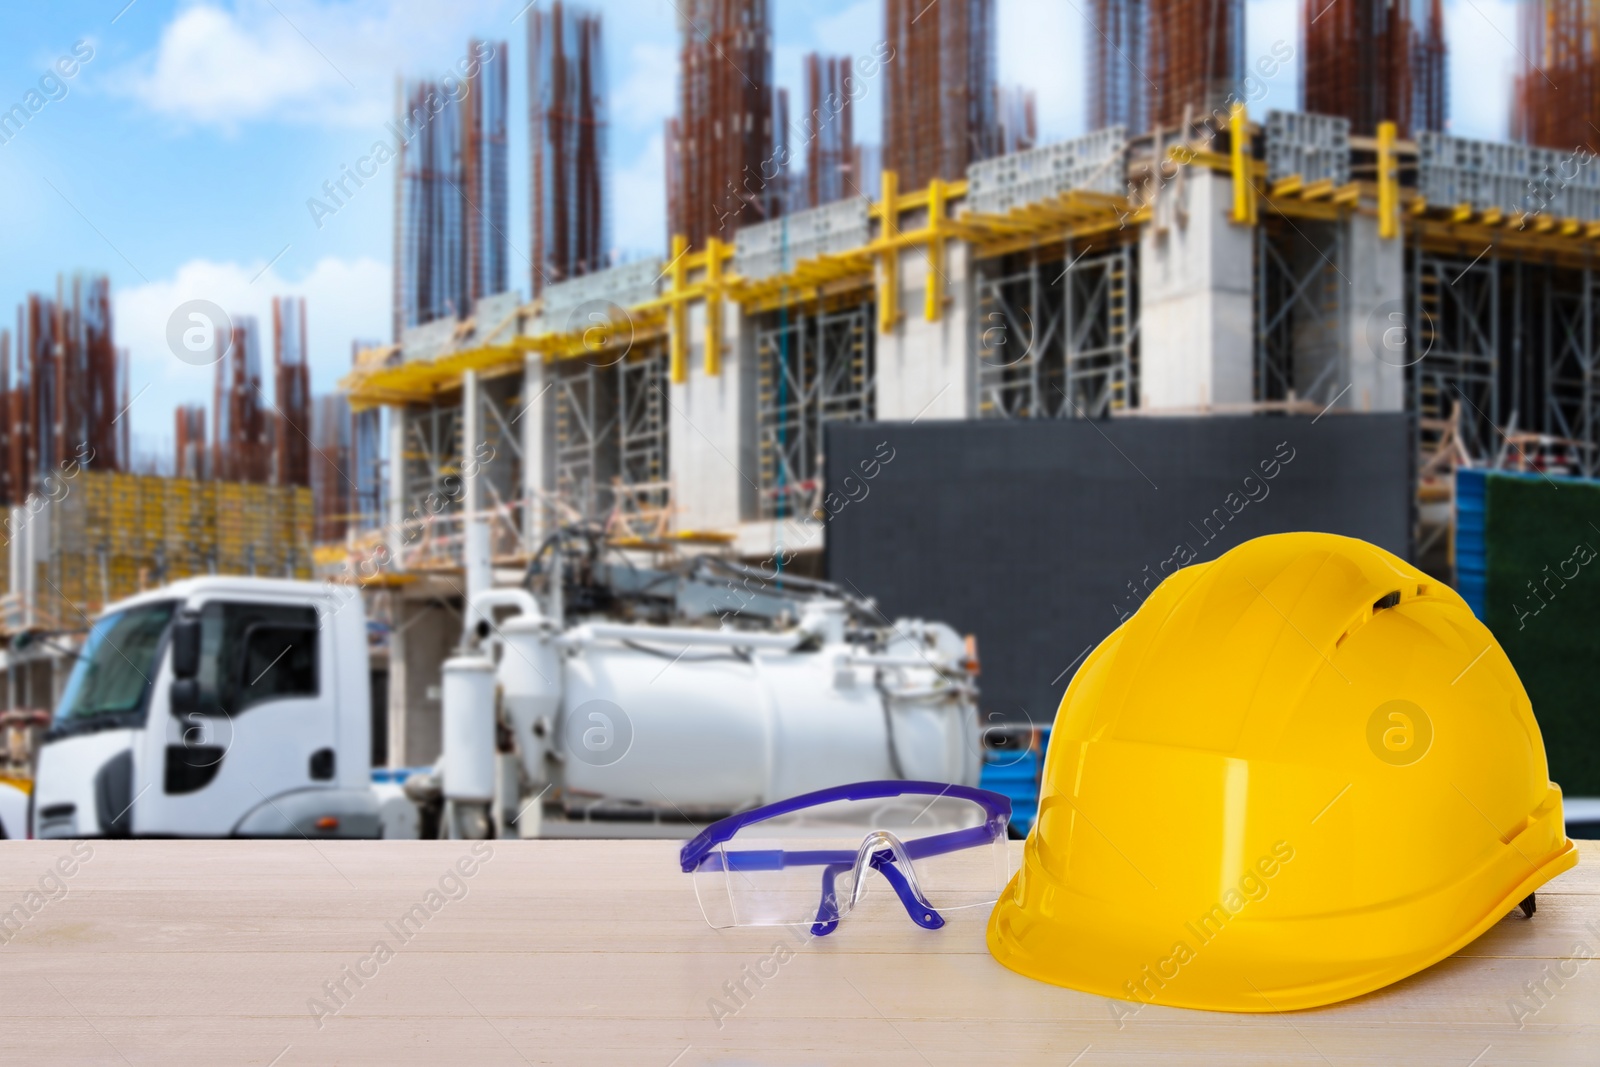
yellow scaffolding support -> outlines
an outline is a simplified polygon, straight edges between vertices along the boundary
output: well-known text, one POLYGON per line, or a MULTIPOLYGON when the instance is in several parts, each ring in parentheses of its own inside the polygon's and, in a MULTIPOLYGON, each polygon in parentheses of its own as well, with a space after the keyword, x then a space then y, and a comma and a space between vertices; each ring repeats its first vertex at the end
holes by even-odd
MULTIPOLYGON (((892 332, 900 320, 900 257, 907 247, 924 247, 928 258, 923 318, 934 323, 944 314, 947 240, 968 240, 973 257, 989 257, 1050 243, 1128 230, 1149 220, 1149 209, 1123 196, 1076 190, 1000 214, 953 214, 953 205, 967 197, 967 183, 935 181, 919 191, 902 192, 896 172, 883 172, 879 200, 868 208, 877 233, 861 248, 803 259, 782 275, 748 280, 731 271, 734 245, 715 238, 692 253, 684 236, 673 237, 663 295, 625 310, 628 322, 528 337, 395 366, 393 346, 371 351, 341 383, 354 409, 422 401, 457 387, 467 369, 488 376, 520 369, 528 351, 554 361, 613 351, 625 343, 668 338, 671 381, 685 383, 689 373, 689 305, 705 300, 707 343, 703 367, 708 376, 721 374, 725 301, 732 300, 748 315, 875 286, 880 332, 892 332), (925 210, 921 227, 903 229, 902 217, 925 210)), ((1351 181, 1342 186, 1292 176, 1266 187, 1266 163, 1252 158, 1249 114, 1241 102, 1229 113, 1230 150, 1227 155, 1176 145, 1167 154, 1174 161, 1233 175, 1233 202, 1228 216, 1239 225, 1257 225, 1263 209, 1277 215, 1331 221, 1353 211, 1377 214, 1381 238, 1405 237, 1431 247, 1485 245, 1575 259, 1592 255, 1600 235, 1600 223, 1476 210, 1470 205, 1434 206, 1399 184, 1399 156, 1415 147, 1397 140, 1394 124, 1385 122, 1363 146, 1377 151, 1376 180, 1351 181)))
POLYGON ((1231 167, 1233 179, 1233 200, 1232 221, 1238 224, 1255 226, 1258 221, 1255 184, 1250 163, 1254 162, 1250 152, 1250 135, 1247 111, 1243 102, 1235 102, 1232 107, 1229 121, 1230 137, 1231 167))

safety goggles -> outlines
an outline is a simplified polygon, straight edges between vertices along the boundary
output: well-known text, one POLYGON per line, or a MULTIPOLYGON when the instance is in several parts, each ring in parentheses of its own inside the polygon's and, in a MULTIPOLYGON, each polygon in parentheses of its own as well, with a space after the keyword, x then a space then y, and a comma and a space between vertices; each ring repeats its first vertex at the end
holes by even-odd
POLYGON ((707 922, 714 927, 811 924, 812 935, 829 934, 867 893, 870 869, 880 873, 916 924, 931 931, 945 925, 941 912, 994 903, 1010 876, 1006 830, 1012 807, 1006 796, 973 787, 918 781, 870 781, 820 790, 731 816, 709 826, 681 848, 681 870, 694 875, 696 893, 707 922))

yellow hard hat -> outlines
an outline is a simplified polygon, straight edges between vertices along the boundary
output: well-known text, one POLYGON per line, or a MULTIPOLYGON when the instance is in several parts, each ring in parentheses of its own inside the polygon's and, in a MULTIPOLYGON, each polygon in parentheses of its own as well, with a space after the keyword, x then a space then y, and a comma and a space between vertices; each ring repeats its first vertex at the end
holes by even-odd
POLYGON ((1167 577, 1133 616, 1102 642, 1072 680, 1058 711, 1043 773, 1038 820, 1026 843, 1023 866, 991 913, 986 939, 995 959, 1015 971, 1054 984, 1128 1001, 1228 1011, 1280 1011, 1325 1005, 1373 990, 1427 968, 1476 938, 1551 878, 1577 863, 1528 697, 1502 648, 1454 591, 1373 544, 1334 535, 1298 533, 1262 537, 1167 577))

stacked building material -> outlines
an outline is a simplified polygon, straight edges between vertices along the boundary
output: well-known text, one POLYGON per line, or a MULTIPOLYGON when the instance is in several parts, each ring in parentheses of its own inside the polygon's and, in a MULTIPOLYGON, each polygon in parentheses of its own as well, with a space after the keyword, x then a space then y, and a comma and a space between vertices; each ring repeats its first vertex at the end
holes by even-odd
POLYGON ((1445 52, 1442 0, 1304 0, 1302 21, 1305 45, 1303 76, 1304 108, 1309 112, 1346 118, 1356 135, 1372 135, 1381 121, 1394 121, 1402 138, 1427 130, 1443 130, 1446 117, 1445 52))
POLYGON ((1529 214, 1561 219, 1574 218, 1587 222, 1600 219, 1600 172, 1588 158, 1557 149, 1464 139, 1426 131, 1418 137, 1418 191, 1429 203, 1452 206, 1466 204, 1479 211, 1498 210, 1510 214, 1529 214))
POLYGON ((776 181, 783 169, 774 157, 773 45, 768 0, 687 0, 678 4, 680 39, 680 113, 667 123, 668 236, 683 235, 695 249, 712 237, 731 242, 738 227, 776 215, 780 191, 776 181))
POLYGON ((887 82, 884 111, 883 168, 897 172, 901 189, 919 189, 934 179, 959 180, 970 164, 997 154, 996 87, 997 61, 994 0, 948 0, 931 6, 923 0, 886 0, 885 19, 887 44, 893 49, 882 70, 887 82))
POLYGON ((609 237, 607 210, 607 119, 601 15, 557 1, 547 11, 536 8, 528 11, 529 93, 532 250, 531 294, 537 298, 546 285, 605 267, 608 259, 609 237))
POLYGON ((32 293, 18 310, 14 360, 11 334, 0 330, 0 502, 18 504, 64 470, 88 467, 98 470, 125 470, 129 455, 128 420, 121 416, 128 404, 127 358, 113 343, 109 280, 103 276, 73 275, 70 284, 58 276, 55 298, 32 293))
POLYGON ((1339 115, 1270 110, 1267 115, 1266 148, 1269 182, 1273 183, 1297 175, 1307 184, 1325 180, 1337 187, 1349 182, 1350 166, 1349 139, 1352 121, 1339 115))
POLYGON ((1127 144, 1127 131, 1120 126, 1104 129, 1073 140, 1054 143, 976 163, 969 168, 966 211, 981 214, 1003 214, 1021 206, 1036 203, 1077 189, 1112 194, 1122 192, 1125 183, 1123 160, 1127 144))
POLYGON ((35 498, 34 505, 13 508, 12 523, 25 537, 13 537, 8 559, 10 574, 4 624, 9 631, 31 628, 76 630, 107 604, 165 582, 204 574, 247 574, 276 577, 311 577, 311 500, 310 489, 156 477, 85 470, 64 481, 62 491, 51 499, 35 498))
POLYGON ((404 329, 443 318, 467 316, 478 298, 508 289, 508 253, 506 240, 509 212, 507 129, 507 55, 505 43, 472 42, 467 63, 468 77, 454 82, 416 81, 403 85, 397 127, 405 136, 401 142, 395 208, 396 269, 393 332, 397 342, 404 329))
POLYGON ((1600 10, 1593 4, 1561 0, 1524 0, 1520 13, 1518 49, 1523 65, 1513 84, 1512 135, 1524 142, 1571 153, 1581 149, 1591 154, 1600 150, 1600 134, 1594 126, 1600 113, 1600 10))

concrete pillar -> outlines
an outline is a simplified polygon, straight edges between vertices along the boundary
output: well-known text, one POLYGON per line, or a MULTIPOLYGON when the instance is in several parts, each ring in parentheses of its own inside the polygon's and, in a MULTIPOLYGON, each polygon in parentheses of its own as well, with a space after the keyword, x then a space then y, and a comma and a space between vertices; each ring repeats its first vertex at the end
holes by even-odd
POLYGON ((1399 412, 1405 407, 1405 365, 1422 356, 1412 338, 1417 326, 1407 320, 1404 283, 1403 239, 1399 237, 1379 238, 1377 217, 1352 213, 1346 223, 1350 289, 1343 332, 1347 358, 1344 378, 1333 387, 1331 394, 1350 386, 1337 402, 1338 408, 1359 411, 1399 412))
MULTIPOLYGON (((938 320, 928 323, 924 311, 928 256, 924 250, 915 247, 901 251, 898 265, 900 321, 891 333, 877 335, 876 415, 879 420, 956 419, 971 418, 975 410, 975 371, 972 355, 972 290, 969 272, 969 246, 963 241, 947 241, 941 278, 935 278, 942 285, 944 298, 938 320)), ((920 228, 925 222, 908 216, 901 222, 904 229, 920 228)))
POLYGON ((483 447, 483 403, 479 373, 473 369, 463 373, 462 400, 462 429, 460 466, 463 492, 462 512, 463 564, 468 601, 489 590, 492 583, 488 519, 483 507, 483 468, 487 454, 483 447))
MULTIPOLYGON (((387 764, 392 767, 407 766, 407 677, 408 627, 402 587, 394 587, 390 592, 393 606, 389 639, 389 683, 387 691, 388 739, 387 764)), ((405 469, 407 410, 402 404, 387 408, 388 428, 388 491, 385 539, 390 558, 389 569, 394 572, 402 571, 406 539, 405 520, 410 503, 407 499, 405 469)))
POLYGON ((1232 176, 1190 166, 1180 189, 1176 182, 1164 189, 1156 220, 1145 226, 1140 238, 1140 406, 1150 410, 1183 409, 1250 402, 1253 398, 1253 227, 1232 224, 1227 217, 1232 205, 1232 176))
POLYGON ((706 315, 702 304, 688 308, 689 362, 687 382, 669 385, 669 449, 675 523, 677 530, 733 530, 755 507, 756 468, 754 463, 753 346, 736 306, 727 307, 721 317, 724 349, 720 373, 713 377, 704 372, 706 315))
POLYGON ((405 519, 409 503, 407 499, 405 471, 406 433, 407 412, 405 406, 395 406, 388 409, 389 426, 388 465, 388 508, 386 541, 391 559, 391 567, 397 571, 403 569, 402 561, 405 544, 405 519))
POLYGON ((548 522, 544 501, 546 488, 545 469, 549 453, 546 439, 548 402, 549 372, 541 354, 529 352, 525 357, 522 402, 517 416, 521 437, 522 457, 521 494, 525 502, 522 534, 524 550, 530 553, 536 549, 545 535, 548 522))

